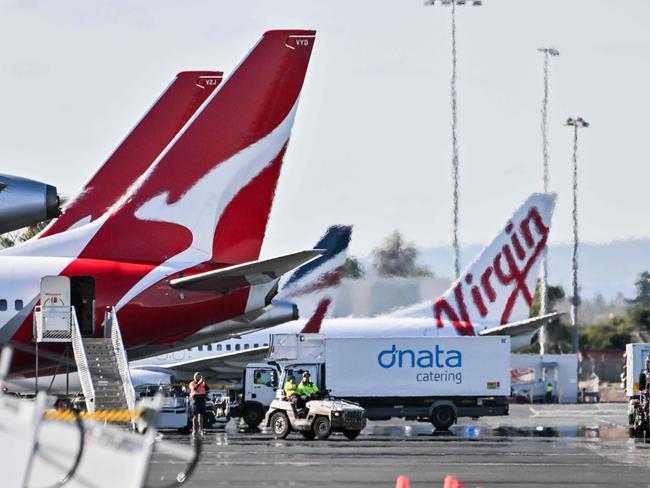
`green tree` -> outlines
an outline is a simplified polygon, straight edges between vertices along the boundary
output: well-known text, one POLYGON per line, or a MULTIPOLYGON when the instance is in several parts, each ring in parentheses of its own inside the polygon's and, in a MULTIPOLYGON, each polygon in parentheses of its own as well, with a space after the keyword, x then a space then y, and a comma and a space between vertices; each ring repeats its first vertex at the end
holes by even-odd
POLYGON ((635 284, 637 292, 636 297, 627 302, 634 306, 650 307, 650 272, 646 271, 640 273, 635 284))
MULTIPOLYGON (((547 352, 552 353, 562 353, 571 349, 571 340, 570 327, 562 322, 559 318, 555 318, 546 324, 547 342, 547 352)), ((565 298, 565 292, 561 286, 547 285, 547 292, 548 304, 547 309, 549 313, 555 311, 557 303, 565 298)), ((541 284, 538 279, 529 314, 530 317, 535 317, 539 315, 541 304, 541 284)), ((535 343, 517 352, 528 353, 539 353, 539 345, 537 341, 535 343)))
POLYGON ((580 342, 583 350, 624 350, 626 344, 631 341, 631 337, 632 327, 626 317, 614 317, 600 323, 592 325, 580 330, 580 342))
POLYGON ((387 277, 425 277, 432 276, 432 273, 424 267, 417 265, 416 261, 419 253, 413 244, 405 241, 399 231, 395 231, 387 237, 381 245, 373 250, 373 264, 379 275, 387 277))
POLYGON ((650 332, 650 307, 638 306, 630 309, 627 314, 629 319, 630 323, 634 329, 643 330, 650 332))
MULTIPOLYGON (((560 301, 565 298, 565 292, 561 286, 547 285, 547 297, 548 301, 547 306, 547 311, 549 312, 555 311, 555 307, 558 301, 560 301)), ((535 317, 539 315, 541 304, 541 283, 538 279, 536 286, 535 291, 530 309, 529 317, 535 317)))
POLYGON ((356 257, 350 255, 346 260, 342 268, 341 276, 347 278, 355 279, 359 279, 363 277, 365 273, 364 267, 356 257))
POLYGON ((27 227, 0 235, 0 248, 9 248, 26 241, 32 238, 44 229, 50 221, 50 220, 38 223, 27 227))

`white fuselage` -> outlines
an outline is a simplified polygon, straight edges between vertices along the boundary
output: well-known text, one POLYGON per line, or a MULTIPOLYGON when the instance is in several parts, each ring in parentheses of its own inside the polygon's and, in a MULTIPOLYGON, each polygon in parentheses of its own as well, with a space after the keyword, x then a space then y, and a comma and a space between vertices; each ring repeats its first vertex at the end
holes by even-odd
MULTIPOLYGON (((446 323, 444 327, 437 327, 434 323, 432 318, 401 318, 381 316, 369 318, 333 318, 323 320, 319 333, 329 337, 413 337, 424 336, 433 337, 454 336, 458 335, 456 328, 446 323)), ((145 369, 149 366, 162 367, 184 361, 234 355, 238 352, 256 348, 269 346, 271 334, 299 333, 304 327, 307 321, 305 318, 270 328, 222 341, 160 355, 129 363, 132 367, 145 369)), ((513 350, 523 347, 523 343, 528 343, 530 337, 512 337, 513 350)), ((491 326, 474 326, 477 332, 491 326)))

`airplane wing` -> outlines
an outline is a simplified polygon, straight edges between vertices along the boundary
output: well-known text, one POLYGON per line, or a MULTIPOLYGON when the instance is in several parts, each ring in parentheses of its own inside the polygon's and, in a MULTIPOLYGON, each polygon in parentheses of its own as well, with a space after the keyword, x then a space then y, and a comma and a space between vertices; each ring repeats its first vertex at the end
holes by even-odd
POLYGON ((563 312, 555 312, 545 315, 531 318, 518 322, 514 322, 491 328, 485 329, 479 332, 479 336, 497 336, 501 335, 516 336, 533 332, 541 326, 562 315, 563 315, 563 312))
POLYGON ((164 366, 165 370, 179 372, 185 372, 192 373, 196 371, 210 372, 214 372, 217 377, 231 377, 235 371, 240 375, 247 364, 264 360, 268 353, 268 346, 266 347, 260 347, 237 351, 227 354, 222 354, 190 360, 182 361, 164 366))
POLYGON ((298 252, 265 260, 256 261, 239 264, 216 270, 170 280, 169 284, 173 289, 195 291, 232 290, 249 286, 265 284, 277 279, 283 274, 321 255, 324 251, 317 249, 311 249, 298 252))

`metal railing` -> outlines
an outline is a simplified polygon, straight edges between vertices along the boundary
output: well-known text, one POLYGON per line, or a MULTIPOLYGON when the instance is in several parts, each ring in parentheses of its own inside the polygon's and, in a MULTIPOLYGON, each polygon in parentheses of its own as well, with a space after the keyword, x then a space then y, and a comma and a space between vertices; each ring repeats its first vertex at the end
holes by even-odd
POLYGON ((70 342, 72 334, 72 319, 71 315, 75 315, 74 311, 71 307, 59 306, 49 306, 43 307, 39 305, 35 307, 33 318, 33 337, 36 343, 45 342, 70 342))
POLYGON ((130 374, 128 360, 121 335, 119 324, 117 318, 116 312, 114 306, 106 309, 104 320, 104 333, 106 337, 110 330, 110 337, 119 371, 128 410, 133 413, 135 409, 135 393, 130 374))
POLYGON ((88 362, 82 337, 74 308, 70 307, 72 327, 72 345, 80 381, 84 395, 86 404, 86 408, 89 413, 94 413, 96 396, 93 384, 90 367, 88 362))

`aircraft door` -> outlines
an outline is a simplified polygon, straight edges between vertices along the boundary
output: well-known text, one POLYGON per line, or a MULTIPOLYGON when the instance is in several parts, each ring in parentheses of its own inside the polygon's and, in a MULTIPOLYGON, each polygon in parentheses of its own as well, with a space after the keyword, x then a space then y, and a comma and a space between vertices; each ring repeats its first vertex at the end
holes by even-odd
POLYGON ((93 336, 95 331, 95 279, 91 276, 74 276, 70 278, 70 298, 71 304, 75 309, 76 315, 80 330, 82 336, 93 336))
POLYGON ((62 276, 44 276, 41 280, 40 303, 42 307, 69 307, 71 303, 70 300, 70 281, 68 277, 62 276))

